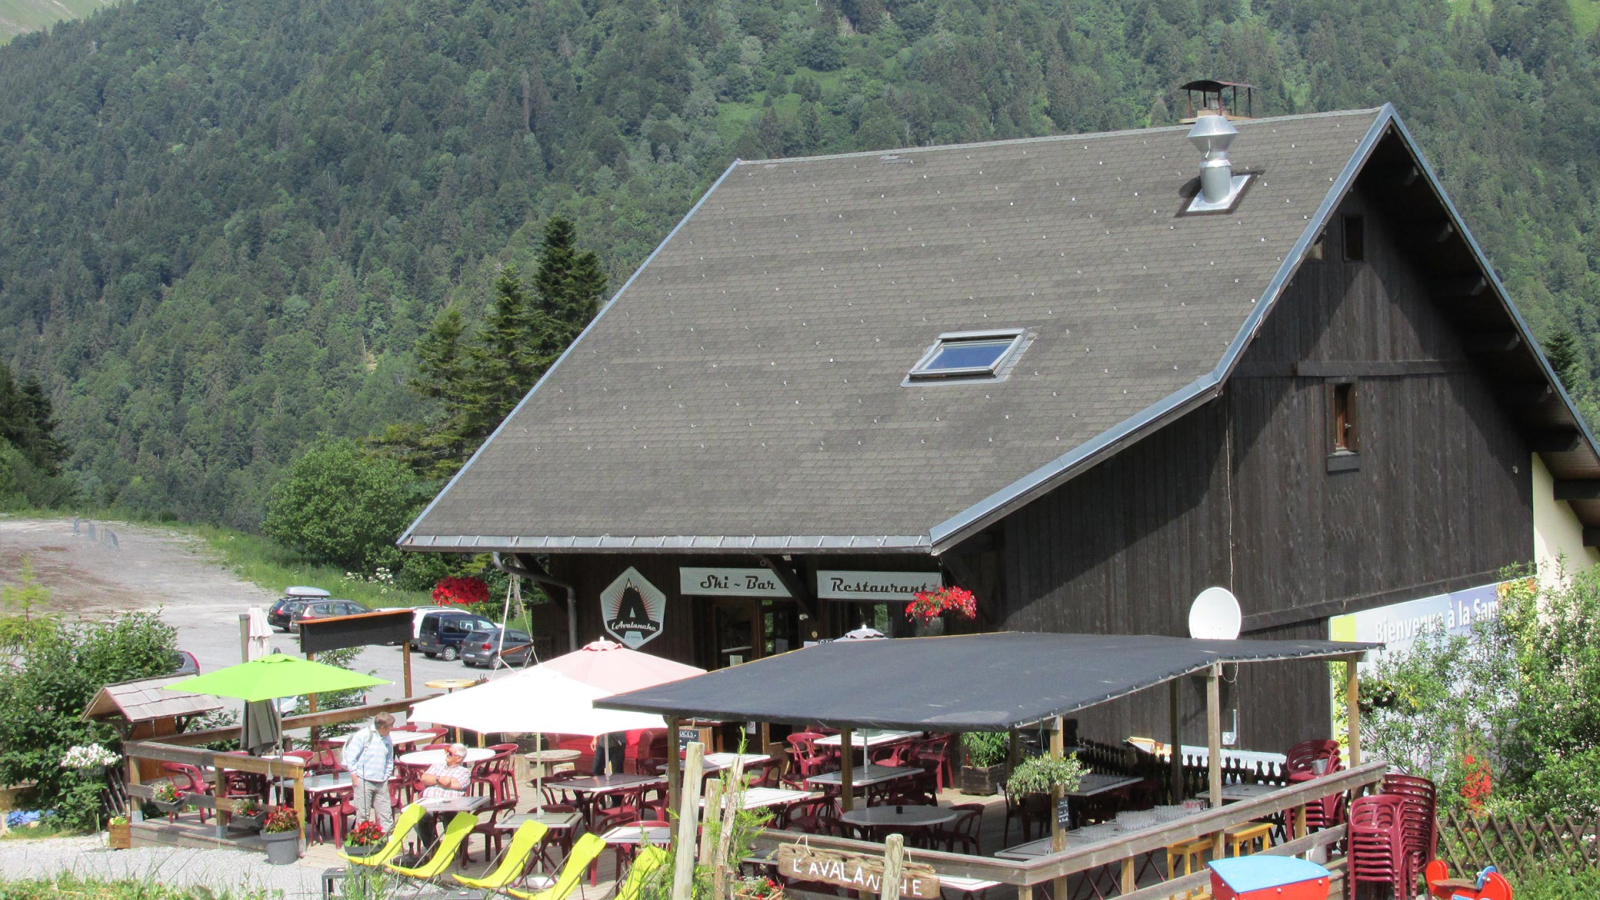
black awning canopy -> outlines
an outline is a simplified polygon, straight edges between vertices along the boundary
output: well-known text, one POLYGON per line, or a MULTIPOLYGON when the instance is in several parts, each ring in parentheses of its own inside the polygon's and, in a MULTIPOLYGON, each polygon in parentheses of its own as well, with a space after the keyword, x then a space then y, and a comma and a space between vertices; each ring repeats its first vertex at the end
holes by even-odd
POLYGON ((1376 645, 1327 641, 1203 640, 1145 635, 1010 633, 827 643, 682 680, 595 701, 601 707, 716 720, 814 723, 837 728, 893 728, 946 731, 1004 731, 1070 713, 1205 669, 1214 664, 1341 658, 1359 654, 1376 645))

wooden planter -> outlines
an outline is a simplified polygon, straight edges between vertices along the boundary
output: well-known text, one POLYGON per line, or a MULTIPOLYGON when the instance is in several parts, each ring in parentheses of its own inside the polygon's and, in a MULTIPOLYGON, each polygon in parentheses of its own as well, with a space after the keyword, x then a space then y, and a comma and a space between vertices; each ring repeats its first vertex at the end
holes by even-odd
MULTIPOLYGON (((737 900, 757 900, 757 895, 754 889, 743 887, 739 887, 733 891, 732 896, 737 900)), ((764 894, 764 900, 784 900, 784 890, 780 887, 764 894)))
POLYGON ((959 786, 962 793, 977 796, 988 796, 1001 793, 1008 771, 1008 766, 1003 762, 991 766, 981 767, 963 765, 959 772, 959 786))
POLYGON ((131 824, 127 822, 109 824, 108 829, 108 846, 112 849, 131 849, 131 824))

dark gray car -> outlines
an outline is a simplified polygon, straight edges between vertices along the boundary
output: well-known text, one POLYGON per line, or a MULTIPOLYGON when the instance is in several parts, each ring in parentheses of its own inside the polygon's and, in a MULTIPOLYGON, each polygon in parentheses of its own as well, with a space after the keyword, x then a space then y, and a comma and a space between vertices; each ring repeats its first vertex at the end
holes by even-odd
POLYGON ((532 652, 532 640, 528 633, 513 629, 505 630, 503 647, 501 643, 501 627, 470 632, 460 646, 461 661, 469 667, 482 666, 497 668, 504 666, 525 666, 532 652), (500 657, 496 659, 496 648, 501 648, 500 657))

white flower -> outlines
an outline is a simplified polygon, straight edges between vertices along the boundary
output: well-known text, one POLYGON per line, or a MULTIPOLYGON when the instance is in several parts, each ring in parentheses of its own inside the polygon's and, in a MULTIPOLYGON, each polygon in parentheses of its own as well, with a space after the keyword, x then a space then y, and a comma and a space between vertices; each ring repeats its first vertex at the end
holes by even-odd
POLYGON ((61 767, 81 770, 116 765, 120 760, 119 756, 98 744, 84 746, 75 746, 69 749, 60 762, 61 767))

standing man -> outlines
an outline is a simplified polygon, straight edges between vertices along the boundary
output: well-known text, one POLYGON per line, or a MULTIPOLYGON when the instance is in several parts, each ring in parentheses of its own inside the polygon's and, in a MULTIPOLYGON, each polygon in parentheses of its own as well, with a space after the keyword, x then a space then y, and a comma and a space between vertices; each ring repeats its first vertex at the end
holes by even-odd
POLYGON ((370 727, 360 730, 347 741, 343 751, 342 763, 350 773, 353 790, 357 821, 372 819, 375 811, 378 824, 387 833, 393 829, 394 814, 389 791, 389 782, 395 772, 394 751, 390 735, 395 718, 389 713, 381 713, 374 717, 370 727))
MULTIPOLYGON (((472 769, 464 764, 467 748, 462 743, 452 743, 445 752, 446 760, 432 765, 418 779, 424 787, 421 796, 421 801, 458 799, 466 796, 471 783, 472 769)), ((424 813, 416 828, 416 832, 425 847, 434 845, 438 842, 437 818, 431 809, 424 813)))

